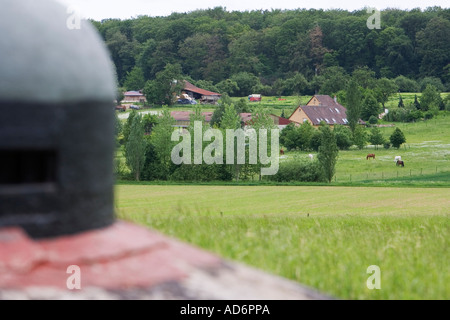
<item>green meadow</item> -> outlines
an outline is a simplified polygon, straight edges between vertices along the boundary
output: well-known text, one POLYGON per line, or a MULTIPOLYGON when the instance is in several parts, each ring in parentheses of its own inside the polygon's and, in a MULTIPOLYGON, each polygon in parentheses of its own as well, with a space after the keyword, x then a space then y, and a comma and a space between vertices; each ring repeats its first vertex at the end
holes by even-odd
POLYGON ((141 224, 205 249, 231 260, 239 261, 272 273, 297 281, 340 299, 450 299, 449 249, 450 213, 449 188, 406 188, 299 186, 218 186, 180 185, 131 185, 121 184, 116 187, 116 203, 117 213, 120 218, 141 224), (381 289, 369 290, 366 284, 368 277, 367 268, 372 265, 380 266, 381 273, 381 289))
MULTIPOLYGON (((119 181, 116 186, 116 211, 119 218, 135 222, 210 251, 227 259, 239 261, 312 287, 339 299, 450 299, 450 275, 449 271, 450 249, 450 115, 442 111, 438 118, 414 123, 381 123, 389 126, 379 128, 387 139, 397 126, 404 132, 407 142, 399 149, 368 146, 361 150, 354 148, 339 152, 335 178, 330 184, 305 183, 277 185, 267 182, 224 182, 197 184, 185 184, 166 182, 131 182, 119 181), (373 264, 380 268, 381 289, 369 290, 367 280, 371 275, 366 269, 373 264), (405 167, 396 167, 394 159, 399 154, 405 162, 405 167), (367 153, 376 153, 376 159, 366 160, 367 153)), ((298 97, 287 97, 285 101, 276 99, 260 102, 279 106, 274 109, 279 113, 290 104, 294 107, 298 97)), ((294 156, 308 158, 309 152, 286 152, 284 161, 294 156)))
MULTIPOLYGON (((336 174, 333 181, 338 184, 351 184, 355 183, 377 185, 394 185, 398 183, 402 185, 435 186, 450 186, 450 114, 442 113, 437 117, 431 120, 412 123, 384 123, 389 127, 379 127, 383 135, 387 140, 396 127, 400 128, 406 137, 406 142, 398 149, 393 148, 385 149, 381 146, 377 147, 370 145, 360 150, 353 146, 350 150, 340 151, 336 167, 336 174), (395 156, 401 156, 405 164, 404 168, 397 166, 394 160, 395 156), (365 158, 370 152, 376 155, 375 160, 365 158)), ((294 156, 307 159, 310 152, 288 152, 283 162, 294 156)))

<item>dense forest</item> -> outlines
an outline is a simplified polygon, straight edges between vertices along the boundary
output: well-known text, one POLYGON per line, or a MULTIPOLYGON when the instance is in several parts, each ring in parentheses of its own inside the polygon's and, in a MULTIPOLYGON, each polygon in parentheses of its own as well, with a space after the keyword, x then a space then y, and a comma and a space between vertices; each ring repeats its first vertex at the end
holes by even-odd
POLYGON ((400 92, 420 92, 430 83, 441 92, 450 90, 450 9, 431 7, 425 10, 415 9, 409 11, 394 9, 381 11, 381 29, 368 29, 367 21, 371 14, 364 9, 351 12, 343 10, 285 10, 230 12, 220 6, 212 9, 173 14, 166 17, 140 16, 134 19, 93 21, 110 51, 116 69, 119 87, 129 90, 140 90, 164 71, 171 70, 171 75, 179 75, 206 89, 213 90, 233 96, 245 96, 252 93, 261 93, 266 95, 321 94, 333 94, 346 88, 350 79, 356 79, 362 87, 369 87, 368 80, 386 78, 396 82, 400 92))

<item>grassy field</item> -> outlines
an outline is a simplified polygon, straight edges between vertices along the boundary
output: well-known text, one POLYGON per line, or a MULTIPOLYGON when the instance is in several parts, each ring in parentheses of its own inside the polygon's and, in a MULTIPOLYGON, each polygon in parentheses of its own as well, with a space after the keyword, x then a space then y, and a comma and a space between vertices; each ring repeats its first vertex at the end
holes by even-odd
POLYGON ((208 186, 118 185, 116 191, 118 217, 150 227, 216 253, 226 258, 239 261, 311 286, 339 298, 348 299, 450 299, 449 253, 450 207, 449 192, 447 188, 402 188, 283 186, 208 186), (378 265, 381 270, 381 290, 369 290, 365 284, 369 275, 365 272, 370 265, 378 265))
MULTIPOLYGON (((414 123, 394 123, 392 127, 380 127, 380 131, 387 140, 396 127, 400 128, 406 137, 406 142, 398 149, 393 148, 385 149, 380 145, 377 150, 374 146, 369 145, 360 150, 355 147, 345 151, 340 151, 334 181, 338 183, 353 183, 386 184, 387 182, 391 185, 397 181, 402 184, 414 184, 416 180, 418 185, 424 185, 426 179, 429 186, 438 185, 450 186, 450 114, 441 113, 436 119, 414 123), (397 167, 393 159, 399 154, 405 162, 405 167, 397 167), (375 153, 376 159, 366 160, 367 153, 375 153)), ((296 156, 307 159, 310 152, 296 152, 286 152, 284 161, 296 156)))

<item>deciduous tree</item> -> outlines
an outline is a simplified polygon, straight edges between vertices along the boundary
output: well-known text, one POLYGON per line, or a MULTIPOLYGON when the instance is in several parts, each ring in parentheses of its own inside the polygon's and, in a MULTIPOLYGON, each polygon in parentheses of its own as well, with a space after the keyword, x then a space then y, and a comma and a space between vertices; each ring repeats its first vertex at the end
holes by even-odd
POLYGON ((320 127, 321 133, 321 144, 319 148, 317 157, 322 167, 325 176, 327 181, 331 182, 333 177, 335 173, 335 168, 338 156, 339 150, 336 142, 336 138, 333 132, 329 127, 330 126, 325 125, 320 127))

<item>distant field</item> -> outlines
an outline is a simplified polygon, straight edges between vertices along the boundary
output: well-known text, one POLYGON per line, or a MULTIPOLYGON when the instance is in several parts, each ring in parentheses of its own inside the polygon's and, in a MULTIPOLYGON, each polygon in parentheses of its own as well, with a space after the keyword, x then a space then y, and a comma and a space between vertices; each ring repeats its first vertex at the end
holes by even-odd
POLYGON ((117 185, 116 190, 116 204, 118 217, 131 220, 206 249, 227 258, 243 262, 316 288, 324 292, 343 299, 450 299, 449 253, 450 211, 449 192, 447 188, 394 188, 263 186, 209 186, 117 185), (366 287, 367 269, 371 265, 378 265, 381 269, 381 290, 370 290, 366 287))
MULTIPOLYGON (((376 151, 375 146, 367 146, 361 150, 353 147, 349 150, 339 152, 334 181, 347 183, 356 182, 372 182, 378 184, 386 182, 392 184, 394 180, 405 181, 421 181, 425 183, 423 177, 432 175, 437 178, 434 182, 441 185, 446 183, 450 186, 448 179, 450 172, 450 114, 442 113, 438 118, 414 123, 394 123, 394 127, 383 127, 379 129, 387 140, 397 126, 405 133, 406 141, 398 150, 394 148, 385 149, 380 145, 376 151), (393 159, 398 155, 405 161, 405 167, 397 167, 393 159), (367 153, 375 153, 376 159, 366 160, 367 153)), ((310 152, 293 151, 285 153, 286 157, 284 161, 296 155, 307 159, 310 152)), ((428 178, 428 185, 432 185, 433 181, 428 178)))

